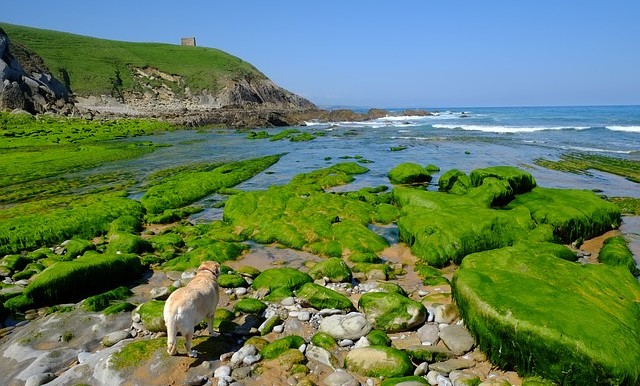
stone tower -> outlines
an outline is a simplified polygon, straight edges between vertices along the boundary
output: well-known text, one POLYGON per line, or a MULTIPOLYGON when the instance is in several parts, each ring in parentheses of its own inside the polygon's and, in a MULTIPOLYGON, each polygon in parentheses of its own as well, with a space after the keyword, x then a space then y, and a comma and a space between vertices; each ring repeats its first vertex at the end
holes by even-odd
POLYGON ((196 46, 196 38, 194 37, 182 37, 181 40, 181 45, 184 46, 196 46))

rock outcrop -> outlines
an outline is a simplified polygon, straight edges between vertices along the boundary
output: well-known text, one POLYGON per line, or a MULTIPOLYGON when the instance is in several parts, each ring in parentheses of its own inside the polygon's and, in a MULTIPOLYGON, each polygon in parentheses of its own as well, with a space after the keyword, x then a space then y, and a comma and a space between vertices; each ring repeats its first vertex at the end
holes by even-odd
POLYGON ((65 85, 53 76, 42 60, 32 51, 26 47, 10 42, 9 37, 0 27, 0 109, 7 109, 11 110, 18 109, 27 111, 31 113, 44 113, 48 112, 66 114, 70 114, 75 111, 74 103, 65 85))

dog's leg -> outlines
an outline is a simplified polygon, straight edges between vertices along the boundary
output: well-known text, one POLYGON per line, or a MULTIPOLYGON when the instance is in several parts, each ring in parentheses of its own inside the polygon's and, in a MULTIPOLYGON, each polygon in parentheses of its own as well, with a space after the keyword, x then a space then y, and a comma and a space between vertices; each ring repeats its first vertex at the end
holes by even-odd
POLYGON ((192 350, 191 347, 191 341, 193 336, 193 332, 190 332, 185 334, 185 348, 188 356, 194 358, 196 358, 198 354, 196 350, 192 350))
POLYGON ((168 354, 172 356, 177 354, 177 333, 176 329, 175 322, 176 321, 171 318, 166 319, 167 335, 167 350, 168 354))
POLYGON ((207 329, 210 336, 214 336, 213 324, 214 322, 214 314, 210 314, 208 318, 207 329))

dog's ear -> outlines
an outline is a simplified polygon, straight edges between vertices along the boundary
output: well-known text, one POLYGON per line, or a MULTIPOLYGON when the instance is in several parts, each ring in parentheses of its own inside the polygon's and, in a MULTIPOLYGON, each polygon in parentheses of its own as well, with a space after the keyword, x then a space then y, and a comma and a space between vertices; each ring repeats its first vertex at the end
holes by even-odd
POLYGON ((215 264, 214 262, 214 271, 216 276, 218 277, 220 274, 220 264, 216 262, 215 264))

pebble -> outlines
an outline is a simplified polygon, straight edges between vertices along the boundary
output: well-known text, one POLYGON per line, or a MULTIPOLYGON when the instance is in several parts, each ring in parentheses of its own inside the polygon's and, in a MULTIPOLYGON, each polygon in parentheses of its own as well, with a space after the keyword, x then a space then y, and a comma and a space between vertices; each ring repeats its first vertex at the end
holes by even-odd
POLYGON ((288 297, 281 300, 280 304, 286 307, 295 305, 295 299, 292 297, 288 297))
POLYGON ((257 353, 257 349, 254 345, 248 344, 239 349, 238 351, 233 354, 230 361, 231 365, 231 366, 235 366, 244 361, 244 358, 248 356, 255 356, 257 353))
POLYGON ((278 333, 282 333, 284 330, 284 324, 280 324, 280 325, 275 326, 273 329, 274 332, 278 333))
POLYGON ((446 377, 442 375, 438 375, 436 379, 437 381, 437 385, 440 386, 452 386, 452 384, 450 380, 446 377))
POLYGON ((46 373, 33 375, 26 379, 25 386, 39 386, 50 382, 56 378, 56 376, 52 373, 48 372, 46 373))
POLYGON ((456 355, 461 355, 471 350, 475 343, 474 339, 465 327, 461 325, 456 324, 454 325, 450 325, 445 327, 440 330, 440 337, 448 348, 456 355))
POLYGON ((219 379, 225 377, 227 377, 231 375, 231 367, 229 366, 224 365, 219 367, 214 371, 214 377, 219 379))
POLYGON ((417 376, 422 376, 428 373, 428 362, 423 362, 419 364, 414 371, 414 375, 417 376))
POLYGON ((311 313, 307 311, 302 311, 300 312, 299 312, 298 316, 297 316, 300 321, 309 321, 311 318, 311 313))
POLYGON ((338 370, 325 378, 322 383, 325 386, 360 386, 360 383, 347 372, 343 370, 338 370))
POLYGON ((354 345, 354 344, 353 340, 349 339, 343 339, 339 341, 338 344, 341 347, 349 347, 354 345))
POLYGON ((438 378, 441 374, 438 372, 434 370, 432 370, 428 372, 426 376, 427 381, 430 385, 434 386, 438 384, 438 378))
POLYGON ((259 354, 255 354, 257 355, 248 355, 243 358, 242 363, 247 366, 249 366, 260 361, 261 359, 261 355, 259 354))
POLYGON ((241 287, 235 289, 235 293, 237 296, 241 296, 246 294, 247 292, 247 288, 241 287))

